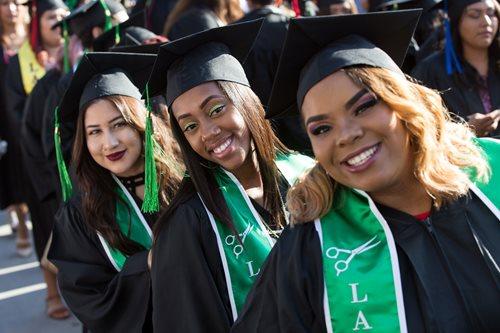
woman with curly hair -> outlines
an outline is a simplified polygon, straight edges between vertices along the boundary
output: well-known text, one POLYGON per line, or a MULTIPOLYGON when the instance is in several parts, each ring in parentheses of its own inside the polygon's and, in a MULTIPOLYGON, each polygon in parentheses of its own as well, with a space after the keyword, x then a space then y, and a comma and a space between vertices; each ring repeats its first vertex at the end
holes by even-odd
POLYGON ((411 81, 399 69, 420 13, 414 10, 376 14, 292 20, 282 56, 270 103, 270 115, 277 115, 291 106, 298 106, 318 163, 291 188, 286 199, 293 225, 285 231, 270 255, 233 330, 237 332, 342 332, 371 330, 377 332, 492 332, 500 326, 497 308, 499 296, 500 224, 499 142, 492 139, 476 139, 466 124, 452 121, 436 92, 411 81))

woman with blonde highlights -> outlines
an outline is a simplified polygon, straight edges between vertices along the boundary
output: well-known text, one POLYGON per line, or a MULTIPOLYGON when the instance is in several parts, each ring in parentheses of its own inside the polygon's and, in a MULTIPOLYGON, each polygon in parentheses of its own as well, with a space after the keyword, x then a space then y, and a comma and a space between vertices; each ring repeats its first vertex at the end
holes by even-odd
POLYGON ((499 142, 492 139, 476 139, 468 125, 451 119, 438 93, 420 85, 405 76, 399 68, 418 19, 418 11, 399 12, 316 19, 298 19, 291 22, 270 102, 270 115, 275 116, 296 103, 312 145, 317 162, 288 192, 287 203, 293 227, 285 230, 269 257, 232 332, 345 332, 369 330, 375 332, 494 332, 500 325, 500 320, 494 309, 500 297, 500 208, 499 142), (310 45, 307 55, 296 61, 295 45, 310 45), (331 33, 330 38, 309 40, 319 32, 331 33), (383 24, 393 27, 394 31, 375 32, 383 24), (296 94, 286 92, 292 84, 296 94), (390 43, 385 39, 388 33, 393 39, 390 43))
MULTIPOLYGON (((72 166, 76 176, 75 193, 71 195, 72 186, 62 159, 61 147, 57 147, 61 181, 66 201, 57 214, 50 251, 48 257, 58 269, 58 280, 61 293, 72 311, 85 326, 93 332, 152 332, 151 287, 149 267, 150 249, 152 245, 152 231, 159 213, 145 204, 149 201, 156 201, 160 209, 165 209, 170 202, 181 180, 183 170, 177 159, 178 152, 165 121, 165 114, 150 114, 142 101, 138 86, 143 88, 156 56, 121 53, 87 53, 82 60, 61 103, 60 123, 56 124, 57 132, 61 134, 62 144, 66 146, 73 141, 72 166), (153 142, 153 152, 148 150, 148 140, 153 142), (152 191, 156 184, 159 192, 152 191), (76 132, 69 129, 76 127, 76 132)), ((54 142, 60 142, 57 136, 54 142)))

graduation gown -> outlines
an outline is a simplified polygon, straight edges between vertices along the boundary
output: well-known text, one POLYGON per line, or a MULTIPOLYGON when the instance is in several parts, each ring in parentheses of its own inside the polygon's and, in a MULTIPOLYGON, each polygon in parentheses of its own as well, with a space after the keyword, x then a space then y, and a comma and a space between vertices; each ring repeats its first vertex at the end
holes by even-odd
MULTIPOLYGON (((438 52, 424 60, 413 70, 412 75, 426 86, 442 92, 442 97, 446 105, 451 112, 467 120, 467 116, 477 113, 485 113, 479 94, 473 83, 477 82, 478 74, 476 70, 469 64, 461 59, 464 70, 463 80, 456 75, 448 75, 446 71, 445 64, 444 52, 438 52)), ((489 112, 500 108, 500 71, 496 68, 494 63, 490 60, 490 67, 488 71, 488 87, 492 108, 489 112)), ((489 135, 493 136, 500 135, 500 127, 489 135)))
POLYGON ((23 86, 18 55, 11 57, 7 67, 4 79, 5 89, 5 100, 4 109, 8 131, 6 136, 9 144, 8 151, 4 157, 7 164, 7 175, 6 186, 9 191, 9 199, 10 204, 17 204, 25 202, 28 192, 26 180, 26 174, 22 159, 20 140, 20 136, 24 105, 27 97, 23 86))
POLYGON ((177 20, 173 25, 168 33, 168 37, 171 41, 199 32, 218 27, 222 25, 222 21, 218 18, 214 12, 207 7, 202 5, 192 6, 179 16, 177 20))
MULTIPOLYGON (((5 96, 5 82, 6 70, 8 63, 5 58, 3 47, 0 47, 0 140, 8 141, 8 136, 7 138, 8 131, 5 96)), ((0 157, 0 209, 3 209, 10 205, 10 197, 7 179, 8 179, 8 164, 6 156, 0 157)))
POLYGON ((35 246, 38 257, 41 258, 52 229, 54 222, 54 216, 58 206, 55 193, 58 182, 43 151, 42 138, 43 117, 45 101, 49 92, 57 83, 61 74, 59 70, 54 69, 46 73, 44 77, 39 80, 28 97, 25 105, 21 131, 21 147, 23 155, 23 162, 27 170, 29 170, 28 175, 29 188, 33 190, 33 195, 28 195, 27 198, 30 209, 34 231, 35 246))
POLYGON ((58 212, 53 232, 52 242, 48 257, 58 269, 57 279, 62 296, 71 310, 82 323, 93 333, 131 332, 151 332, 150 275, 147 263, 148 251, 141 251, 130 256, 126 260, 122 270, 118 272, 108 258, 95 231, 89 230, 83 218, 80 199, 77 194, 71 198, 58 212))
MULTIPOLYGON (((54 142, 54 131, 55 109, 59 104, 64 94, 70 83, 73 76, 73 72, 71 72, 61 76, 56 85, 51 88, 47 96, 44 106, 41 133, 42 149, 52 174, 52 178, 55 179, 55 189, 56 197, 58 202, 62 202, 62 196, 57 165, 54 142)), ((62 143, 63 154, 66 161, 70 161, 72 144, 73 140, 64 140, 62 143)), ((61 136, 66 138, 66 134, 72 136, 75 132, 74 124, 60 124, 63 126, 61 136)))
POLYGON ((174 0, 153 0, 149 1, 145 0, 138 0, 132 10, 131 16, 143 10, 146 10, 146 21, 145 28, 153 32, 158 35, 162 35, 164 29, 164 25, 167 18, 169 14, 177 2, 174 0), (149 5, 145 3, 148 1, 149 5))
MULTIPOLYGON (((151 273, 153 290, 153 326, 155 332, 228 332, 233 323, 233 319, 225 275, 217 243, 216 235, 212 227, 205 209, 198 195, 194 190, 193 186, 190 182, 183 188, 178 190, 188 194, 166 221, 161 219, 157 222, 163 225, 161 230, 156 239, 153 249, 153 260, 151 273)), ((252 200, 253 205, 265 221, 269 222, 269 214, 260 206, 252 200)), ((280 181, 280 192, 284 195, 288 187, 285 181, 280 181)))
MULTIPOLYGON (((470 191, 469 194, 431 214, 424 223, 409 215, 387 207, 378 207, 388 223, 395 240, 399 262, 408 332, 451 332, 455 333, 478 332, 497 332, 500 328, 500 318, 497 313, 500 300, 500 272, 484 249, 488 249, 495 262, 500 262, 500 223, 477 196, 470 191)), ((323 298, 324 294, 323 265, 320 240, 314 224, 310 222, 291 228, 287 227, 270 254, 261 275, 248 296, 246 304, 231 332, 326 332, 323 298)))

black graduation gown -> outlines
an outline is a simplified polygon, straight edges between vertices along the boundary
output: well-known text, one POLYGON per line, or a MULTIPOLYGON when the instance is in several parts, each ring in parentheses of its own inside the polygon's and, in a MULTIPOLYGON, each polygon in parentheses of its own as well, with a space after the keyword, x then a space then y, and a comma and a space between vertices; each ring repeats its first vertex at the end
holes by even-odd
POLYGON ((163 35, 164 25, 166 20, 169 14, 177 2, 174 0, 153 0, 149 1, 145 0, 138 0, 132 10, 131 16, 143 10, 146 10, 146 21, 145 28, 153 32, 158 35, 163 35), (151 3, 146 8, 146 2, 151 3))
POLYGON ((201 5, 195 5, 186 10, 177 20, 173 25, 167 36, 171 41, 199 32, 220 26, 220 21, 212 10, 205 6, 201 5))
MULTIPOLYGON (((224 271, 218 248, 216 236, 200 198, 192 189, 191 184, 178 191, 187 190, 191 192, 179 205, 167 220, 160 219, 157 223, 163 226, 156 239, 153 250, 153 260, 151 273, 153 290, 153 326, 155 332, 229 332, 233 320, 224 271)), ((269 213, 252 200, 253 205, 265 221, 269 221, 269 213)), ((280 182, 280 193, 284 196, 288 187, 283 179, 280 182)))
MULTIPOLYGON (((52 177, 55 181, 55 189, 56 197, 58 202, 62 202, 62 196, 57 165, 54 142, 54 131, 55 109, 59 104, 65 92, 71 81, 73 73, 71 72, 61 76, 58 82, 50 91, 45 102, 43 114, 41 133, 43 152, 52 174, 52 177)), ((72 140, 62 140, 62 150, 66 161, 70 160, 72 144, 72 140)), ((68 125, 61 130, 61 136, 66 136, 66 134, 73 135, 75 130, 73 123, 69 129, 68 125)))
POLYGON ((27 189, 26 176, 25 168, 23 164, 20 142, 20 136, 24 105, 27 97, 23 86, 18 55, 11 57, 4 77, 5 91, 5 112, 8 131, 7 135, 9 147, 7 154, 3 157, 6 159, 8 174, 6 187, 9 189, 10 204, 18 204, 26 201, 26 197, 29 193, 29 189, 27 189))
MULTIPOLYGON (((438 52, 422 61, 413 71, 412 76, 421 81, 425 85, 436 90, 443 92, 442 96, 446 105, 451 112, 465 119, 469 115, 476 113, 485 113, 478 91, 472 84, 477 80, 478 74, 476 70, 464 60, 461 61, 464 69, 464 77, 462 80, 456 75, 449 76, 446 71, 445 64, 444 52, 438 52)), ((500 108, 500 71, 495 68, 495 64, 490 61, 490 67, 488 73, 488 87, 493 110, 500 108)), ((496 131, 489 135, 496 136, 500 134, 500 126, 496 131)))
MULTIPOLYGON (((5 62, 3 46, 2 48, 0 44, 0 140, 8 141, 8 130, 6 109, 5 98, 5 82, 6 70, 8 63, 5 62)), ((8 164, 6 156, 0 157, 0 209, 3 209, 10 205, 10 197, 7 179, 8 179, 8 164)))
MULTIPOLYGON (((378 207, 390 226, 395 239, 400 268, 408 332, 449 332, 457 333, 480 332, 498 332, 500 328, 500 317, 497 312, 500 301, 500 273, 483 249, 487 248, 496 262, 500 262, 500 224, 492 212, 473 194, 469 197, 464 197, 439 210, 432 213, 426 222, 419 221, 411 216, 386 207, 378 207)), ((323 304, 323 270, 320 243, 314 224, 311 222, 285 230, 272 251, 258 280, 249 294, 246 304, 231 332, 326 332, 323 304)))
POLYGON ((46 73, 44 77, 39 80, 28 97, 25 104, 21 132, 21 148, 23 155, 23 162, 27 170, 29 188, 33 190, 33 195, 28 195, 27 198, 33 224, 34 232, 35 246, 38 257, 41 258, 52 229, 54 221, 54 216, 58 206, 55 193, 58 182, 53 173, 43 150, 41 133, 43 124, 43 117, 45 100, 49 92, 57 83, 61 74, 59 70, 54 69, 46 73))
POLYGON ((62 296, 71 310, 82 323, 93 333, 152 332, 151 325, 151 291, 150 274, 147 264, 148 251, 141 251, 128 257, 122 270, 117 272, 108 258, 98 238, 96 232, 89 230, 83 218, 79 196, 74 196, 58 211, 54 228, 52 242, 48 258, 58 269, 57 279, 62 296))

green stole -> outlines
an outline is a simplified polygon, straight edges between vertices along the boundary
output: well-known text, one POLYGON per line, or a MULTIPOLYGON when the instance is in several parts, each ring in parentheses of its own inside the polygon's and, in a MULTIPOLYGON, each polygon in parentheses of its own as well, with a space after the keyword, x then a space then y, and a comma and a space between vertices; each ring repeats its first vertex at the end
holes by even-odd
MULTIPOLYGON (((336 192, 336 199, 330 212, 320 219, 315 219, 315 227, 321 241, 324 279, 324 307, 327 332, 341 332, 364 331, 389 333, 394 332, 407 332, 405 312, 397 253, 393 236, 387 223, 367 193, 353 189, 342 187, 336 192)), ((484 151, 492 171, 491 178, 487 184, 473 181, 471 188, 500 221, 500 144, 498 140, 478 139, 477 143, 484 151)))
MULTIPOLYGON (((118 179, 115 175, 111 175, 117 184, 116 192, 119 198, 116 202, 115 213, 115 219, 123 235, 141 245, 148 250, 152 247, 152 231, 141 212, 139 208, 128 191, 118 179)), ((121 271, 125 263, 127 256, 118 250, 110 246, 104 238, 98 232, 98 237, 105 251, 108 258, 117 271, 121 271)))
MULTIPOLYGON (((229 210, 235 229, 239 236, 241 243, 228 227, 216 220, 210 211, 204 206, 216 236, 219 252, 224 270, 233 318, 235 321, 245 301, 246 297, 271 249, 275 242, 269 235, 260 217, 242 186, 233 174, 221 168, 217 168, 214 172, 218 184, 229 210)), ((313 160, 303 155, 293 154, 289 155, 278 155, 276 165, 288 182, 292 185, 303 172, 314 165, 313 160)))

